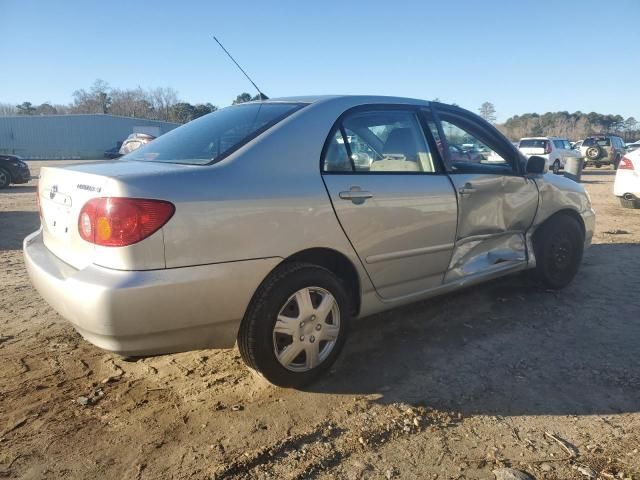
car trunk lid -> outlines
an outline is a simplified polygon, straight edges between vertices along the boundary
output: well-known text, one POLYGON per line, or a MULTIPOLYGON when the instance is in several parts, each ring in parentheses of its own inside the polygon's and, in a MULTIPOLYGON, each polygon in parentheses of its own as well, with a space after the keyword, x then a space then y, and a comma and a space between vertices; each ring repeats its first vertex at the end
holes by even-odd
POLYGON ((40 178, 38 190, 44 243, 51 252, 66 263, 79 270, 94 262, 96 255, 102 253, 101 265, 106 259, 103 249, 111 247, 99 247, 81 238, 78 228, 78 222, 80 211, 87 201, 95 197, 124 196, 136 183, 136 179, 184 167, 172 164, 157 164, 145 162, 99 162, 63 167, 43 167, 40 172, 40 178))
POLYGON ((80 238, 77 225, 80 209, 89 199, 103 195, 108 177, 54 167, 42 167, 40 174, 40 181, 38 190, 44 243, 50 251, 62 260, 75 268, 80 269, 92 262, 94 253, 94 245, 80 238))

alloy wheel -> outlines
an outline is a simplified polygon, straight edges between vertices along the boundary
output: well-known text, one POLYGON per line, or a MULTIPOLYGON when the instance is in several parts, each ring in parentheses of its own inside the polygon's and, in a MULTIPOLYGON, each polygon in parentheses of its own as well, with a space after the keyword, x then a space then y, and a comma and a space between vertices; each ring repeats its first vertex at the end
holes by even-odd
POLYGON ((279 363, 288 370, 296 372, 306 372, 318 366, 329 356, 335 345, 340 332, 340 310, 337 301, 329 291, 319 287, 305 287, 291 295, 280 310, 273 328, 273 346, 275 355, 279 363))

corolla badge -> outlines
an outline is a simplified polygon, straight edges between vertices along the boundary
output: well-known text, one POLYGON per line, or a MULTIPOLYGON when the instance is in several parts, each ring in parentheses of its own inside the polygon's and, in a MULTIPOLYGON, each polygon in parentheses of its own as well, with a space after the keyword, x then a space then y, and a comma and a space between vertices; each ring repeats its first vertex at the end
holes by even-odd
POLYGON ((58 189, 57 185, 53 185, 51 188, 49 195, 50 199, 54 199, 58 190, 58 189))

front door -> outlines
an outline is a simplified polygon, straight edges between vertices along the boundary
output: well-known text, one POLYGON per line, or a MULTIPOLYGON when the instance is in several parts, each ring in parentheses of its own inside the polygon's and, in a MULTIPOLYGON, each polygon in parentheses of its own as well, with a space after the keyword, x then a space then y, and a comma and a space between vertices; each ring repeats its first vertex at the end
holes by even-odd
POLYGON ((442 106, 438 108, 439 126, 434 121, 430 126, 433 134, 439 137, 438 145, 448 145, 442 151, 447 169, 458 199, 458 221, 455 248, 445 282, 454 281, 470 275, 486 273, 523 264, 527 261, 525 234, 532 223, 538 206, 538 191, 535 182, 525 176, 519 154, 494 128, 459 108, 442 106), (467 154, 463 157, 450 155, 455 148, 461 149, 467 154))
POLYGON ((416 110, 406 107, 369 107, 346 114, 336 125, 324 149, 323 178, 338 218, 380 296, 389 299, 421 292, 441 285, 454 247, 457 218, 457 205, 455 193, 447 176, 436 164, 429 148, 416 110))

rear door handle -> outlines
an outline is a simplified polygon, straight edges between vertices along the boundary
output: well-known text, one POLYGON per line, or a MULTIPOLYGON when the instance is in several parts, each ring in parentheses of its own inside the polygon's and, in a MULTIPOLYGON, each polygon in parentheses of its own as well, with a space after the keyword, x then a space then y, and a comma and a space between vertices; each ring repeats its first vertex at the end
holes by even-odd
POLYGON ((339 193, 339 198, 347 200, 362 200, 372 198, 373 194, 367 191, 355 190, 345 191, 339 193))
POLYGON ((460 195, 466 195, 477 192, 476 191, 476 190, 472 185, 470 182, 466 182, 463 187, 461 187, 458 191, 460 195))

